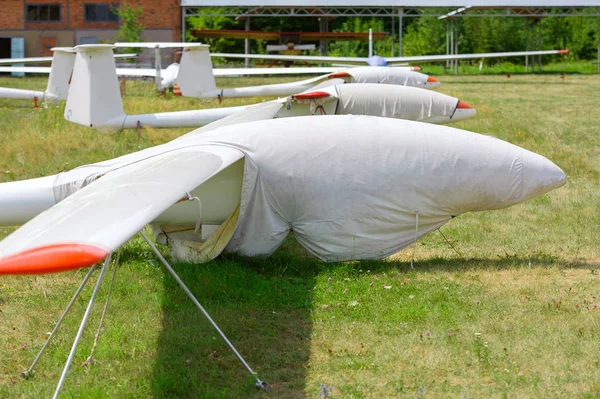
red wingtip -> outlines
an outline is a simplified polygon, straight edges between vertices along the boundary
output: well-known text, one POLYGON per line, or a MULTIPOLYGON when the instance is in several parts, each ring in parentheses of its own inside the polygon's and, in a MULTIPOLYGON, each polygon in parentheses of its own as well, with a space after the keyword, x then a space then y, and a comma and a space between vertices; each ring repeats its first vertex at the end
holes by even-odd
POLYGON ((422 69, 418 66, 412 66, 411 69, 413 71, 419 71, 422 69))
POLYGON ((313 91, 315 92, 301 93, 293 96, 295 99, 300 100, 307 100, 321 98, 329 97, 331 94, 327 92, 323 91, 313 91))
POLYGON ((473 107, 468 104, 464 102, 459 100, 457 107, 457 109, 473 109, 473 107))
POLYGON ((35 248, 28 250, 0 259, 0 275, 11 274, 19 275, 52 273, 64 271, 90 266, 106 258, 110 252, 96 246, 84 244, 54 244, 35 248))
POLYGON ((430 76, 428 76, 427 82, 430 83, 441 83, 437 79, 430 76))
POLYGON ((342 72, 337 72, 331 73, 328 77, 329 79, 338 78, 343 78, 348 77, 351 75, 347 72, 340 71, 342 72))
POLYGON ((571 51, 569 49, 565 49, 563 50, 558 50, 557 53, 560 54, 567 54, 571 51))

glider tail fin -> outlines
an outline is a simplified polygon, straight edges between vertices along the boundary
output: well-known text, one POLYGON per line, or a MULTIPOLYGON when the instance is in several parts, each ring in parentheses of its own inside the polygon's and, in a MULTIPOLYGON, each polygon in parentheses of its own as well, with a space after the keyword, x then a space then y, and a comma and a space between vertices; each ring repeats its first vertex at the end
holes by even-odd
POLYGON ((113 54, 112 45, 95 44, 93 45, 82 45, 75 47, 76 57, 64 115, 66 120, 89 127, 107 126, 119 128, 126 116, 123 109, 113 54))
POLYGON ((75 60, 75 53, 73 48, 67 47, 57 47, 52 49, 53 53, 53 57, 46 92, 48 100, 66 100, 68 95, 69 87, 75 60))
POLYGON ((184 48, 181 59, 177 80, 180 89, 183 96, 207 99, 213 99, 217 98, 220 92, 217 90, 210 57, 209 45, 198 45, 196 46, 184 48))

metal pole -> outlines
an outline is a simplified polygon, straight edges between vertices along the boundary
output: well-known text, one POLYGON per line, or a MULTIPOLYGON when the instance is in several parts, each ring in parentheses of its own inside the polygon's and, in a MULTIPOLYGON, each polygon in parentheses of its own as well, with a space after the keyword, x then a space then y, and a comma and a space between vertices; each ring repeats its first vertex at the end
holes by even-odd
POLYGON ((39 360, 42 354, 45 350, 55 335, 57 331, 61 325, 64 319, 86 284, 90 277, 96 266, 97 265, 93 265, 89 270, 79 287, 76 291, 62 314, 58 320, 55 326, 48 337, 46 341, 29 368, 21 374, 21 378, 27 379, 33 375, 35 366, 39 360))
MULTIPOLYGON (((450 55, 454 54, 454 21, 453 19, 449 19, 450 28, 449 26, 450 34, 450 55)), ((454 70, 454 60, 450 60, 450 70, 454 70)))
MULTIPOLYGON (((526 23, 526 51, 529 51, 529 19, 527 18, 525 19, 526 23)), ((525 58, 525 63, 526 73, 528 73, 529 69, 529 55, 526 55, 525 58)))
POLYGON ((101 284, 105 273, 108 267, 110 261, 111 255, 109 254, 105 261, 97 280, 94 290, 90 299, 72 347, 66 363, 57 386, 54 394, 53 399, 57 399, 67 374, 69 368, 71 364, 75 354, 76 350, 80 340, 92 307, 95 299, 99 290, 101 284))
MULTIPOLYGON (((459 41, 459 27, 458 20, 455 20, 455 34, 456 32, 455 39, 455 55, 458 55, 459 49, 458 43, 459 41)), ((458 59, 456 60, 455 61, 455 74, 458 75, 459 73, 459 63, 458 59)))
POLYGON ((399 46, 399 56, 402 57, 403 55, 403 20, 404 8, 400 7, 398 12, 399 18, 399 32, 398 30, 399 43, 398 48, 399 46))
MULTIPOLYGON (((543 39, 542 32, 542 21, 541 18, 538 22, 538 31, 539 51, 543 50, 542 39, 543 39)), ((539 54, 538 59, 538 73, 542 73, 542 56, 543 55, 539 54)))
POLYGON ((391 57, 394 57, 395 55, 395 23, 394 18, 392 15, 391 24, 391 31, 392 29, 391 38, 391 57))
MULTIPOLYGON (((448 55, 450 54, 450 50, 449 39, 450 41, 449 32, 449 22, 446 18, 446 55, 448 55)), ((446 71, 448 70, 449 66, 449 60, 447 60, 445 61, 446 67, 446 71)))
POLYGON ((369 33, 368 31, 369 37, 368 35, 369 40, 368 51, 368 57, 372 57, 373 55, 373 43, 372 28, 369 28, 369 33))
POLYGON ((181 12, 181 42, 186 42, 185 32, 186 30, 186 21, 185 16, 187 8, 186 7, 182 7, 181 12))
POLYGON ((266 389, 267 384, 259 379, 256 373, 252 370, 248 364, 225 335, 199 302, 181 279, 144 232, 140 230, 140 233, 164 266, 171 275, 177 282, 187 295, 210 323, 217 332, 246 369, 254 376, 257 382, 256 386, 260 388, 266 389))
MULTIPOLYGON (((249 54, 250 52, 250 45, 249 38, 245 38, 244 40, 245 46, 245 54, 249 54)), ((245 25, 245 30, 246 32, 250 31, 250 17, 246 16, 245 25)), ((245 58, 245 67, 248 68, 250 67, 250 60, 249 58, 245 58)))

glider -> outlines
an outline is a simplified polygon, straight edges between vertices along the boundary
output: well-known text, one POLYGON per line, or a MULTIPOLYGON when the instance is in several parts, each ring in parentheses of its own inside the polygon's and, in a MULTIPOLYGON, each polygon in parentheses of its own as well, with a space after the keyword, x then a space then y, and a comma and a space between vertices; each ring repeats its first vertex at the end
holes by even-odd
POLYGON ((566 178, 562 170, 546 158, 498 139, 448 127, 409 121, 368 116, 343 116, 303 117, 269 120, 279 111, 281 104, 266 103, 187 134, 166 144, 45 178, 0 184, 0 224, 26 224, 0 242, 0 274, 50 273, 89 266, 104 259, 148 223, 153 223, 156 235, 172 245, 176 253, 197 260, 212 259, 225 249, 250 256, 272 254, 292 229, 300 244, 311 254, 325 261, 379 259, 393 254, 462 213, 504 208, 541 195, 563 185, 566 178), (219 226, 219 233, 203 242, 202 225, 219 226))
MULTIPOLYGON (((0 275, 52 273, 92 266, 30 368, 22 375, 27 378, 98 263, 105 260, 54 395, 58 396, 75 353, 92 306, 113 252, 150 222, 158 242, 170 244, 172 258, 200 262, 216 258, 224 249, 250 256, 272 254, 291 231, 307 252, 325 261, 379 259, 399 251, 462 213, 503 208, 542 195, 565 184, 565 172, 546 158, 495 138, 451 128, 416 122, 368 116, 301 117, 271 120, 281 108, 281 104, 264 103, 201 128, 166 144, 44 178, 0 184, 0 224, 25 224, 0 242, 0 275)), ((266 389, 267 385, 260 380, 145 234, 139 232, 177 282, 200 309, 247 370, 255 377, 257 386, 266 389)))
MULTIPOLYGON (((215 99, 263 96, 289 96, 309 89, 320 83, 331 79, 340 78, 349 83, 364 83, 400 85, 431 89, 439 86, 440 82, 436 79, 424 74, 403 68, 365 67, 345 68, 332 73, 300 81, 285 83, 224 89, 217 89, 210 58, 209 45, 197 45, 184 49, 176 76, 170 75, 176 82, 183 96, 207 99, 215 99)), ((162 84, 170 84, 165 76, 162 84)))
POLYGON ((69 85, 75 57, 74 49, 69 47, 57 47, 52 49, 53 53, 52 62, 49 73, 48 83, 45 91, 39 91, 11 88, 0 88, 0 98, 17 99, 31 99, 35 100, 37 105, 37 100, 52 101, 62 101, 66 100, 68 93, 69 85))
POLYGON ((544 50, 542 51, 499 52, 491 53, 457 54, 439 55, 417 56, 389 57, 385 58, 381 56, 374 55, 369 57, 347 57, 325 56, 282 55, 258 54, 247 54, 215 53, 211 55, 215 57, 234 58, 264 59, 292 61, 341 63, 365 64, 372 66, 387 66, 396 63, 421 62, 430 62, 450 60, 459 60, 474 59, 493 58, 516 57, 531 55, 567 54, 570 50, 544 50))
MULTIPOLYGON (((428 90, 389 84, 353 83, 344 84, 344 80, 338 78, 328 80, 299 94, 272 101, 280 107, 274 117, 279 118, 307 115, 328 115, 355 114, 388 117, 435 123, 448 123, 466 119, 475 116, 476 112, 471 106, 454 97, 428 90)), ((86 126, 99 128, 110 131, 148 126, 156 128, 189 127, 200 127, 229 115, 247 110, 248 106, 229 107, 173 112, 136 115, 126 115, 121 102, 111 45, 82 45, 75 48, 77 54, 70 88, 64 113, 66 120, 86 126)), ((190 80, 200 84, 200 88, 214 84, 214 78, 210 74, 210 65, 206 65, 207 70, 198 72, 197 68, 181 69, 184 79, 189 71, 190 80)), ((196 53, 208 59, 208 52, 202 49, 196 53)), ((296 92, 302 88, 297 87, 291 92, 296 92)))

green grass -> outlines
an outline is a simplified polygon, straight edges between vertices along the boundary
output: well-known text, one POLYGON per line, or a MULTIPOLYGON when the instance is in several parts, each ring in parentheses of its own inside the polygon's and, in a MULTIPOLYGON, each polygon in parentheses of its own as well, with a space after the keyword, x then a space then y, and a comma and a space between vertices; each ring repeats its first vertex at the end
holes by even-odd
MULTIPOLYGON (((332 388, 332 398, 386 397, 549 397, 600 398, 599 368, 600 308, 595 307, 600 293, 600 204, 598 190, 600 183, 600 115, 597 110, 600 76, 514 75, 513 76, 445 76, 440 91, 460 98, 478 109, 477 117, 453 126, 495 136, 547 156, 567 172, 568 184, 550 194, 505 210, 462 215, 441 229, 458 253, 451 248, 439 232, 432 233, 413 247, 382 261, 326 264, 308 257, 291 236, 271 258, 245 258, 226 254, 204 265, 175 264, 175 269, 263 380, 272 385, 268 393, 256 391, 249 376, 138 236, 124 245, 113 295, 92 366, 82 366, 90 351, 108 286, 104 283, 63 391, 63 397, 108 398, 150 397, 163 398, 317 398, 322 384, 332 388), (409 266, 414 249, 414 270, 409 266)), ((55 275, 0 278, 0 397, 51 397, 94 283, 89 283, 49 350, 37 366, 35 378, 25 381, 18 374, 27 368, 84 275, 85 270, 55 275)), ((109 158, 168 141, 187 130, 148 130, 107 135, 65 122, 60 108, 32 109, 31 102, 0 100, 0 182, 36 177, 109 158)), ((124 106, 129 113, 220 106, 177 97, 156 98, 149 83, 129 81, 124 106)), ((45 78, 0 79, 0 86, 44 88, 45 78)), ((262 99, 224 100, 224 106, 248 104, 262 99)), ((264 84, 274 79, 244 79, 244 84, 264 84)), ((220 80, 220 86, 235 86, 237 79, 220 80)), ((14 228, 0 228, 2 238, 14 228)))

